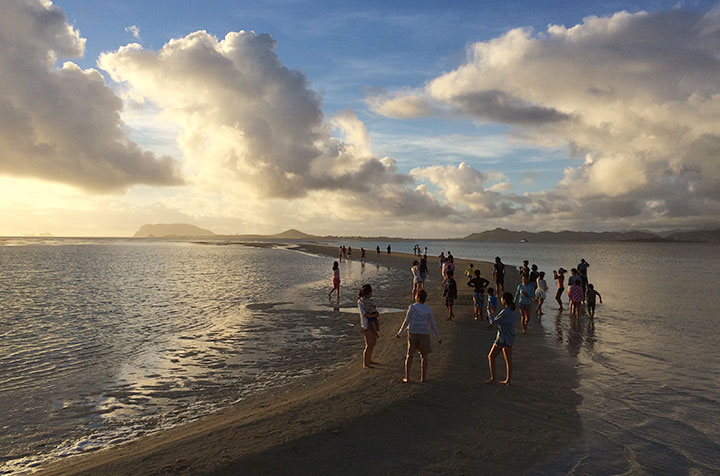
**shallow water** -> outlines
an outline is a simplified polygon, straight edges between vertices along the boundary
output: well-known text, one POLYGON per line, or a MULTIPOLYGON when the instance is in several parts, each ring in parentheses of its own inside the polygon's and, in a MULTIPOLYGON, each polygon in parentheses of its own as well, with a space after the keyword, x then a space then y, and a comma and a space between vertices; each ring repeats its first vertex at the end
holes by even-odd
POLYGON ((357 354, 360 341, 354 291, 367 281, 376 283, 376 294, 386 313, 406 304, 382 299, 384 287, 395 279, 387 268, 351 262, 342 263, 343 294, 340 301, 328 301, 332 259, 288 250, 192 243, 118 240, 0 240, 0 310, 0 474, 24 471, 55 458, 93 450, 195 419, 262 389, 287 383, 289 379, 330 368, 357 354))
MULTIPOLYGON (((0 473, 21 472, 58 457, 92 450, 195 419, 258 391, 348 361, 361 345, 354 303, 356 288, 371 281, 385 313, 402 309, 408 304, 397 284, 409 283, 409 273, 347 260, 340 265, 343 284, 341 301, 328 301, 331 259, 288 249, 145 240, 0 239, 0 473)), ((589 277, 603 297, 594 324, 584 315, 575 326, 549 302, 542 323, 531 322, 531 332, 540 326, 549 343, 562 350, 579 374, 583 437, 561 457, 539 463, 530 473, 617 474, 720 474, 720 334, 714 302, 720 246, 697 244, 606 244, 586 245, 478 244, 458 242, 427 242, 431 255, 450 249, 456 256, 488 261, 498 254, 511 266, 526 258, 550 274, 558 265, 569 269, 584 257, 590 264, 589 277)), ((415 242, 393 242, 393 250, 410 252, 415 242)), ((350 242, 358 256, 360 245, 374 251, 375 242, 350 242)))
MULTIPOLYGON (((572 269, 583 258, 590 262, 589 280, 602 295, 604 304, 598 304, 594 323, 585 314, 576 325, 571 323, 567 313, 559 313, 553 299, 545 305, 545 314, 540 325, 549 342, 567 352, 569 363, 577 367, 580 385, 577 390, 584 398, 579 410, 583 424, 583 439, 566 453, 551 461, 539 462, 530 474, 566 473, 577 474, 720 474, 720 352, 720 330, 717 307, 717 284, 720 280, 720 245, 711 244, 631 243, 595 244, 508 244, 429 241, 419 243, 432 257, 449 250, 457 257, 491 261, 499 254, 507 265, 517 266, 525 258, 546 272, 548 284, 553 290, 552 270, 561 267, 572 269)), ((415 241, 392 242, 393 251, 411 252, 415 241)), ((376 242, 348 242, 353 248, 363 246, 374 251, 376 242)), ((521 377, 515 374, 516 385, 521 385, 521 377)), ((533 319, 531 329, 539 324, 533 319)))

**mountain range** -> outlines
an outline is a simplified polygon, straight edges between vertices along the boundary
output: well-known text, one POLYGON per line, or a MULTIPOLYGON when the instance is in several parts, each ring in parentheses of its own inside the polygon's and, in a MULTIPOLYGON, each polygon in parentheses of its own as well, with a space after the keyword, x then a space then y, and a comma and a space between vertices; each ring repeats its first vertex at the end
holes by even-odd
MULTIPOLYGON (((514 231, 501 228, 471 234, 461 238, 448 239, 454 241, 495 242, 515 243, 520 242, 553 243, 635 242, 703 242, 720 243, 720 229, 711 230, 677 231, 662 234, 645 231, 585 232, 577 231, 541 232, 514 231)), ((204 229, 188 224, 155 224, 144 225, 135 233, 133 237, 153 237, 157 238, 180 237, 213 237, 222 238, 226 237, 248 239, 291 239, 300 240, 375 239, 385 241, 401 240, 405 238, 344 236, 317 236, 304 233, 293 228, 277 234, 269 235, 250 234, 246 235, 218 235, 209 230, 204 229)))

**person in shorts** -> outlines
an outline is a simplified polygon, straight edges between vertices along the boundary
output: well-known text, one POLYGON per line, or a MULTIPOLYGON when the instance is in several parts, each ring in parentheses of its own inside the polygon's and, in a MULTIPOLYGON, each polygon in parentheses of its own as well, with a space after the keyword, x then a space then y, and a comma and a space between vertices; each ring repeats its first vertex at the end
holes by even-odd
POLYGON ((396 335, 398 339, 407 328, 408 334, 408 345, 405 363, 405 376, 402 382, 409 382, 412 364, 415 353, 419 353, 421 358, 421 368, 420 383, 425 382, 427 377, 428 358, 428 354, 432 351, 430 337, 430 330, 434 333, 438 343, 442 342, 439 332, 430 307, 425 304, 427 293, 423 288, 415 294, 415 302, 408 307, 408 311, 402 324, 396 335))
POLYGON ((444 282, 444 286, 443 295, 445 298, 445 303, 448 310, 448 316, 446 320, 450 321, 454 317, 454 313, 453 309, 455 300, 457 300, 457 286, 456 282, 454 278, 454 271, 450 270, 447 270, 446 273, 447 278, 444 282))
POLYGON ((596 291, 593 284, 589 283, 587 287, 586 297, 587 309, 590 319, 594 319, 595 310, 596 306, 596 298, 600 298, 600 303, 602 303, 602 297, 599 292, 596 291))
POLYGON ((479 320, 484 317, 483 314, 483 309, 485 288, 489 285, 489 281, 481 277, 481 273, 479 269, 475 269, 474 272, 474 277, 466 284, 473 288, 474 318, 475 320, 479 320))
POLYGON ((515 302, 519 310, 521 317, 521 322, 522 332, 526 334, 532 307, 532 301, 535 295, 535 288, 529 282, 529 278, 528 274, 521 274, 521 284, 518 285, 515 297, 515 302))
POLYGON ((490 374, 490 378, 484 381, 484 383, 491 384, 497 384, 495 362, 498 355, 502 352, 506 363, 506 379, 500 382, 508 386, 510 385, 512 373, 512 347, 515 341, 516 336, 514 324, 517 318, 516 308, 512 294, 505 292, 502 297, 502 303, 505 308, 495 316, 490 318, 490 322, 498 325, 498 333, 488 356, 490 374))

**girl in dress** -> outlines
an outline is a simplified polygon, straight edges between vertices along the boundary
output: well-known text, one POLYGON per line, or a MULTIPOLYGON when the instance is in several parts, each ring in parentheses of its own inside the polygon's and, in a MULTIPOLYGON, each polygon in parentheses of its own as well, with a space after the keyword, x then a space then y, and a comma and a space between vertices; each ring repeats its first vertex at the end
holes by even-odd
POLYGON ((539 272, 538 277, 536 281, 536 289, 535 296, 537 300, 537 306, 536 313, 539 319, 543 313, 542 308, 543 303, 547 296, 548 286, 544 278, 545 276, 545 272, 539 272))

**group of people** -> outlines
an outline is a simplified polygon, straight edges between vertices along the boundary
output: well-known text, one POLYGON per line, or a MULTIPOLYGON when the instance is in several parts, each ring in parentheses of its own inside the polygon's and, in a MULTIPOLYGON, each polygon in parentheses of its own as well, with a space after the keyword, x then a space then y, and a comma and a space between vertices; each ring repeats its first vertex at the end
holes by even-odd
MULTIPOLYGON (((483 277, 481 271, 471 264, 464 270, 468 286, 472 288, 473 298, 474 320, 486 320, 488 328, 497 327, 497 334, 488 355, 490 376, 485 382, 491 384, 497 384, 495 360, 502 352, 506 365, 506 378, 499 383, 509 385, 512 377, 512 347, 516 339, 515 324, 519 314, 522 332, 526 334, 533 304, 540 320, 549 288, 545 278, 545 273, 525 260, 518 270, 520 282, 514 294, 505 290, 505 266, 500 257, 495 257, 492 279, 495 288, 491 287, 491 281, 483 277), (485 294, 489 297, 485 308, 485 294), (503 308, 498 307, 498 297, 503 308)), ((424 285, 428 274, 427 255, 421 253, 418 244, 414 249, 415 259, 411 266, 413 303, 409 306, 403 323, 396 334, 397 339, 407 330, 408 342, 405 364, 405 382, 410 381, 410 374, 415 353, 419 353, 421 364, 420 381, 425 382, 427 374, 428 355, 431 351, 430 332, 434 333, 438 343, 442 342, 432 311, 425 303, 428 295, 424 285)), ((361 287, 358 293, 358 305, 365 344, 363 351, 363 368, 370 368, 377 363, 371 359, 379 333, 379 314, 373 298, 371 285, 367 284, 361 287)), ((593 319, 597 298, 602 304, 602 297, 587 280, 588 263, 583 258, 577 268, 572 268, 568 283, 571 317, 577 320, 583 300, 587 303, 588 315, 593 319)), ((452 320, 454 316, 454 304, 457 299, 457 283, 455 279, 455 266, 453 254, 449 250, 446 256, 444 252, 439 255, 443 294, 448 312, 446 320, 452 320)), ((565 288, 565 268, 552 271, 557 284, 556 300, 563 311, 561 296, 565 288)), ((333 291, 337 290, 338 298, 340 281, 338 263, 333 264, 333 291)))

